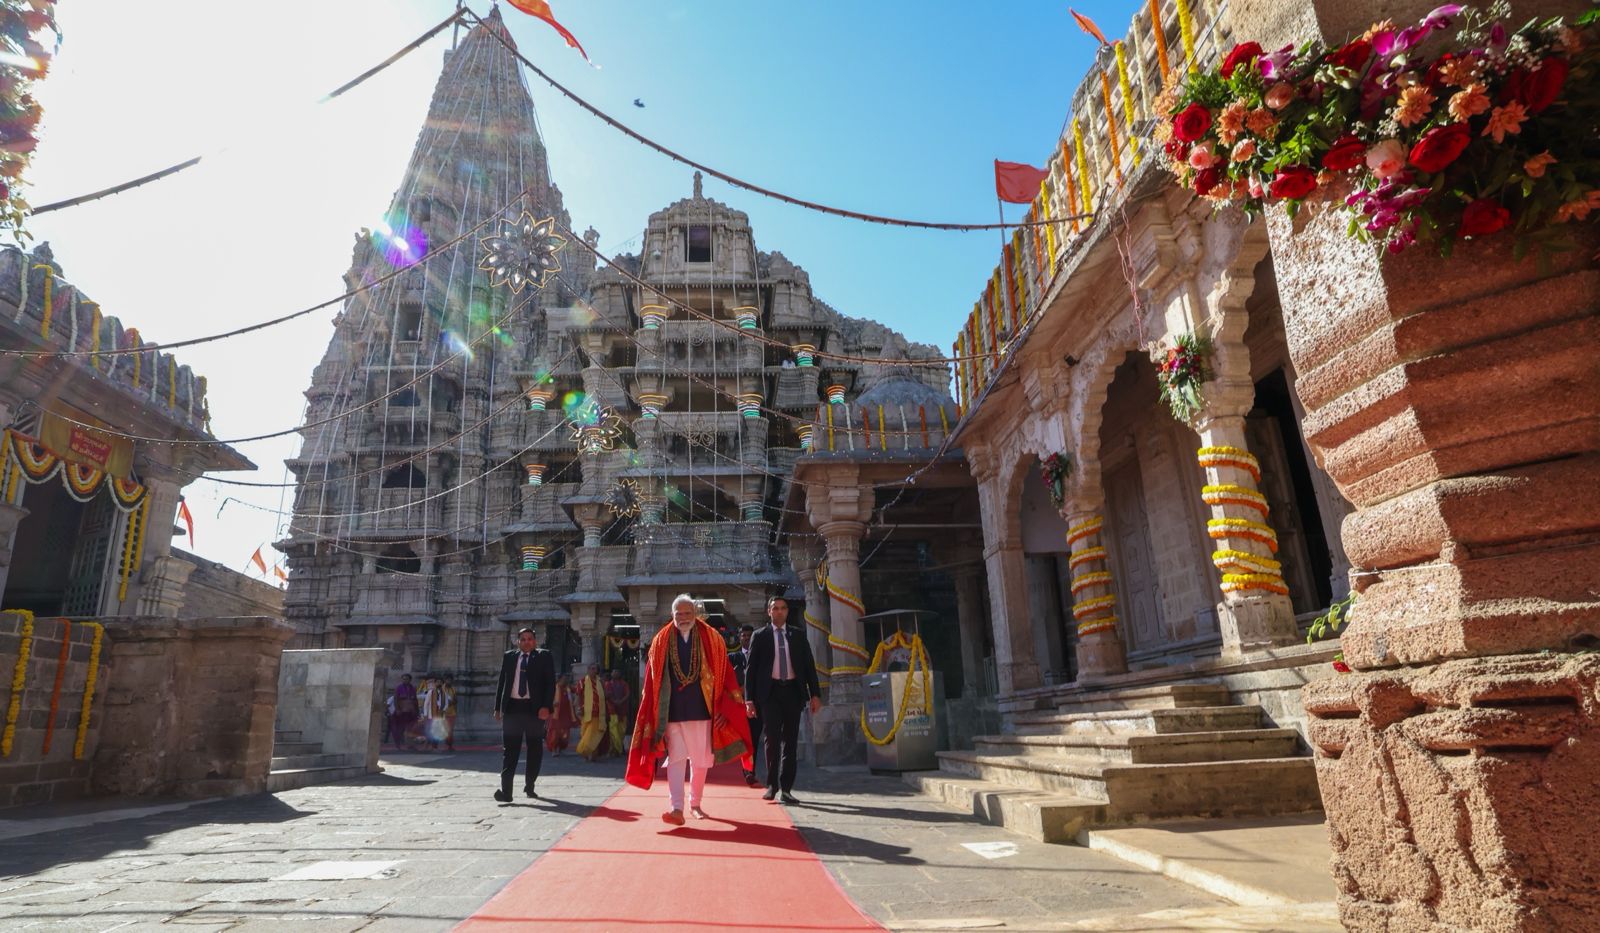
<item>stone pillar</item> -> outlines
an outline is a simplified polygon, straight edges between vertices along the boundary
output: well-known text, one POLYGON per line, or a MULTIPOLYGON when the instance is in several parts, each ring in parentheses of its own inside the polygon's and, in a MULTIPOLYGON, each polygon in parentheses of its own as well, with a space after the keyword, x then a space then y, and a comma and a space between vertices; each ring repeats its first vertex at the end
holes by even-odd
POLYGON ((194 564, 186 560, 168 555, 156 557, 146 562, 141 579, 141 590, 136 609, 139 615, 173 618, 178 616, 183 605, 186 582, 196 568, 194 564))
POLYGON ((1574 250, 1517 261, 1510 233, 1458 243, 1447 260, 1426 244, 1390 257, 1345 236, 1345 214, 1322 203, 1290 217, 1267 211, 1287 337, 1306 411, 1305 436, 1356 511, 1345 519, 1343 536, 1359 595, 1343 638, 1345 659, 1358 672, 1309 684, 1303 695, 1334 852, 1342 920, 1357 929, 1582 929, 1600 914, 1600 849, 1585 839, 1600 803, 1600 660, 1574 651, 1600 644, 1600 431, 1599 316, 1600 272, 1590 260, 1600 246, 1596 225, 1569 225, 1574 250))
POLYGON ((13 556, 16 530, 21 521, 30 512, 19 506, 0 502, 0 594, 4 593, 13 556))
POLYGON ((1010 484, 985 448, 974 445, 968 448, 968 461, 977 480, 984 540, 983 558, 988 581, 998 689, 1001 696, 1042 686, 1039 664, 1032 656, 1032 634, 1028 606, 1018 506, 1021 490, 1020 472, 1010 484))
MULTIPOLYGON (((954 574, 960 642, 960 651, 964 686, 963 697, 989 696, 984 668, 982 628, 984 624, 981 589, 981 567, 975 564, 961 566, 954 574)), ((972 560, 979 556, 973 552, 972 560)))
POLYGON ((829 640, 831 629, 828 599, 817 579, 817 569, 823 557, 823 548, 820 539, 791 537, 789 545, 790 564, 799 578, 805 593, 804 619, 808 639, 826 697, 831 682, 832 650, 829 640))
POLYGON ((590 548, 601 546, 601 535, 604 525, 604 505, 597 503, 584 503, 573 506, 573 514, 583 531, 583 547, 590 548))
POLYGON ((859 545, 866 526, 862 521, 834 520, 823 524, 819 529, 826 544, 826 586, 829 602, 830 644, 838 655, 832 678, 835 695, 850 702, 859 700, 859 677, 869 662, 871 653, 865 645, 860 618, 865 612, 860 580, 859 545))
POLYGON ((1212 559, 1222 574, 1222 600, 1217 606, 1225 658, 1299 642, 1299 631, 1279 562, 1275 558, 1278 538, 1270 523, 1266 498, 1258 489, 1260 475, 1259 460, 1247 449, 1243 414, 1249 407, 1254 388, 1247 383, 1226 395, 1237 397, 1233 402, 1211 399, 1195 425, 1202 444, 1197 457, 1207 476, 1202 495, 1212 512, 1207 524, 1208 535, 1217 543, 1212 559))
POLYGON ((1126 671, 1125 649, 1115 612, 1116 599, 1103 536, 1103 501, 1099 496, 1079 489, 1070 496, 1061 510, 1068 524, 1067 540, 1077 638, 1078 681, 1083 682, 1126 671))

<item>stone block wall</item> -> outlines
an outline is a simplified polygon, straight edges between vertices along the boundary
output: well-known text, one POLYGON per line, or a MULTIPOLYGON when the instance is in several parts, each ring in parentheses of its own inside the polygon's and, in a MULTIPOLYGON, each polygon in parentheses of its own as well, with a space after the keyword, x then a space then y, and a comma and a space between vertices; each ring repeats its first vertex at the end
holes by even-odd
POLYGON ((188 577, 183 591, 184 601, 178 616, 188 618, 250 616, 267 616, 282 617, 284 613, 284 590, 182 550, 174 548, 171 556, 194 565, 195 569, 188 577))
MULTIPOLYGON (((88 625, 72 624, 69 636, 67 661, 62 674, 50 750, 45 754, 43 747, 50 715, 50 701, 60 663, 62 637, 67 627, 57 618, 40 618, 34 621, 32 641, 10 754, 0 759, 0 808, 38 804, 81 797, 88 792, 91 767, 102 720, 101 710, 111 673, 104 642, 82 759, 74 759, 74 745, 83 707, 83 697, 94 630, 88 625)), ((21 643, 22 615, 0 612, 0 725, 9 717, 12 678, 21 643)))
POLYGON ((324 754, 341 756, 340 765, 364 765, 375 772, 384 720, 388 666, 384 648, 284 650, 279 671, 275 729, 300 733, 302 741, 320 743, 324 754))

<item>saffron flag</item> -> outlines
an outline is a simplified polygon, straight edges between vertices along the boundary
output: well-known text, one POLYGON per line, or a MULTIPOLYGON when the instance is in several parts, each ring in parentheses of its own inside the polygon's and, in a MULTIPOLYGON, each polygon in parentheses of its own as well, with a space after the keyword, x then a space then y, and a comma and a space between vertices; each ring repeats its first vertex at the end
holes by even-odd
POLYGON ((252 555, 250 560, 259 570, 264 577, 267 572, 267 567, 262 556, 259 545, 252 555))
POLYGON ((274 573, 277 578, 283 581, 288 581, 288 575, 284 570, 281 565, 274 565, 273 570, 274 573))
POLYGON ((521 11, 544 21, 557 31, 571 48, 575 48, 585 59, 587 63, 593 64, 586 52, 573 34, 555 19, 549 3, 544 0, 507 0, 510 5, 521 11))
POLYGON ((1080 28, 1086 33, 1097 39, 1102 46, 1109 46, 1110 44, 1102 32, 1092 20, 1069 7, 1069 12, 1080 28))
POLYGON ((1030 204, 1039 194, 1040 185, 1049 175, 1049 171, 1024 164, 994 160, 996 196, 1003 202, 1030 204))
POLYGON ((190 512, 184 499, 180 498, 178 506, 178 516, 185 524, 187 530, 188 544, 193 549, 195 542, 194 521, 190 512))

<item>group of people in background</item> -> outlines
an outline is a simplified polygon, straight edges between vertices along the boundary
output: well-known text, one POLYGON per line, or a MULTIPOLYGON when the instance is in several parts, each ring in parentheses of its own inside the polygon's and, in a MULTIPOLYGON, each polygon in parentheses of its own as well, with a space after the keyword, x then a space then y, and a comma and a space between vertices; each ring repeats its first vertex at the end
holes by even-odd
POLYGON ((426 747, 436 750, 442 747, 454 751, 454 732, 458 709, 453 678, 430 676, 424 678, 420 687, 413 685, 411 674, 403 674, 400 683, 387 701, 387 725, 385 731, 391 742, 398 747, 426 747))
POLYGON ((558 677, 551 719, 547 723, 545 747, 557 757, 569 747, 572 728, 581 728, 576 752, 590 762, 605 757, 622 756, 625 752, 625 731, 630 712, 631 688, 619 670, 612 670, 608 678, 602 679, 595 665, 578 668, 582 673, 575 684, 567 674, 558 677))

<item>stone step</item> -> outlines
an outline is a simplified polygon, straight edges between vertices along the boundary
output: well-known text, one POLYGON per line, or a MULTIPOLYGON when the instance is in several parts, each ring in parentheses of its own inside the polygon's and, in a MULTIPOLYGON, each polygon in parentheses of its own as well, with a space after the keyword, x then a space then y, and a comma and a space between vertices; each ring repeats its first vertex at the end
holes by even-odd
POLYGON ((275 743, 287 742, 292 743, 296 743, 302 741, 303 735, 301 731, 297 730, 274 730, 274 739, 275 743))
POLYGON ((334 767, 343 767, 362 764, 358 756, 344 754, 320 753, 281 756, 276 756, 271 759, 271 771, 308 769, 334 767))
POLYGON ((987 823, 1048 843, 1072 843, 1081 830, 1101 822, 1105 801, 1069 795, 1051 794, 955 776, 945 772, 904 772, 902 779, 922 793, 954 809, 970 814, 987 823))
POLYGON ((1275 758, 1156 764, 1125 764, 1079 757, 995 755, 964 751, 938 752, 942 772, 999 785, 1049 794, 1108 801, 1100 818, 1110 824, 1162 818, 1276 814, 1311 811, 1321 807, 1313 762, 1310 758, 1275 758))
POLYGON ((1103 711, 1123 711, 1135 709, 1176 709, 1228 705, 1229 693, 1224 685, 1209 683, 1182 683, 1103 690, 1057 697, 1053 703, 1059 712, 1072 713, 1103 711))
POLYGON ((286 742, 274 741, 273 756, 295 756, 319 754, 323 749, 323 744, 314 742, 286 742))
POLYGON ((1037 712, 1012 716, 1011 725, 1017 734, 1166 734, 1259 728, 1263 719, 1263 710, 1257 705, 1244 706, 1204 706, 1173 709, 1140 709, 1066 713, 1037 712))
POLYGON ((368 772, 365 764, 351 766, 275 769, 269 773, 267 788, 268 794, 296 788, 345 780, 365 776, 368 772))
POLYGON ((987 755, 1063 758, 1090 758, 1111 762, 1150 764, 1281 758, 1294 755, 1298 746, 1299 732, 1288 728, 1271 728, 1170 734, 1054 735, 1011 735, 979 736, 974 738, 974 751, 987 755))

